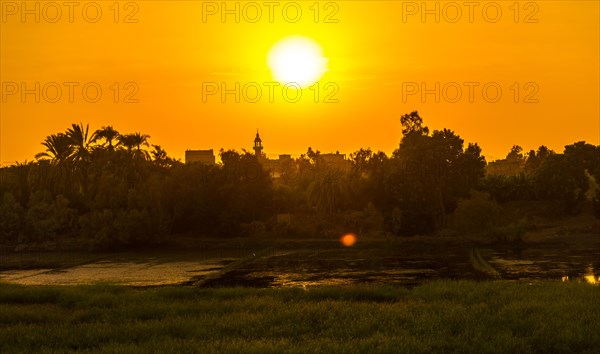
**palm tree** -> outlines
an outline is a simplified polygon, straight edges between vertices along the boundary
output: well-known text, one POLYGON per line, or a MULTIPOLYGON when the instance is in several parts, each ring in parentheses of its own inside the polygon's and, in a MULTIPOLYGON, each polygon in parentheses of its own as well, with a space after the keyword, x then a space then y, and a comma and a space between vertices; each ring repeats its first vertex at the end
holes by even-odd
POLYGON ((148 140, 151 136, 137 132, 132 134, 121 135, 118 137, 120 145, 122 145, 127 148, 127 151, 131 153, 133 157, 140 157, 145 159, 149 157, 149 153, 145 150, 142 149, 142 146, 149 146, 148 140))
POLYGON ((94 135, 94 142, 98 141, 96 140, 104 139, 106 145, 107 143, 109 147, 107 147, 109 151, 113 151, 114 149, 113 141, 118 139, 119 135, 120 136, 119 132, 115 130, 112 126, 105 126, 95 132, 94 135))
POLYGON ((313 181, 309 186, 307 190, 307 194, 309 205, 313 206, 320 212, 326 214, 331 214, 339 210, 344 201, 348 199, 349 193, 349 187, 344 176, 340 175, 339 171, 333 170, 334 171, 329 171, 323 176, 313 181))
POLYGON ((118 143, 117 145, 122 146, 126 148, 128 152, 131 152, 135 146, 135 142, 133 140, 133 134, 126 134, 124 135, 120 135, 117 137, 118 143))
POLYGON ((29 179, 31 168, 34 165, 31 163, 26 161, 22 163, 15 162, 14 166, 8 167, 7 171, 15 172, 10 174, 16 177, 16 183, 15 187, 12 192, 17 200, 23 205, 27 205, 29 201, 30 195, 30 188, 29 179))
POLYGON ((95 131, 90 137, 89 134, 89 123, 84 127, 82 123, 78 124, 72 124, 72 127, 67 130, 66 134, 71 140, 74 151, 73 152, 73 160, 78 161, 86 161, 89 156, 91 143, 96 140, 96 135, 95 131))
POLYGON ((151 151, 151 155, 155 164, 159 166, 164 167, 172 166, 174 162, 174 160, 168 156, 167 152, 159 145, 151 145, 154 149, 151 151))
POLYGON ((46 177, 35 181, 51 186, 56 193, 64 194, 69 192, 71 188, 71 178, 73 171, 71 162, 74 150, 71 138, 64 133, 58 133, 46 137, 42 144, 46 147, 46 151, 36 154, 36 159, 43 161, 49 162, 50 165, 46 164, 37 164, 38 171, 37 175, 46 177))
POLYGON ((138 132, 135 133, 131 135, 133 135, 133 140, 135 144, 137 150, 140 151, 142 145, 145 146, 149 146, 148 139, 151 137, 148 135, 142 134, 138 132))
POLYGON ((53 134, 45 138, 45 139, 41 144, 46 147, 46 151, 36 154, 35 158, 39 160, 49 160, 55 164, 61 163, 70 159, 72 154, 74 150, 72 144, 71 138, 62 132, 57 134, 53 134))

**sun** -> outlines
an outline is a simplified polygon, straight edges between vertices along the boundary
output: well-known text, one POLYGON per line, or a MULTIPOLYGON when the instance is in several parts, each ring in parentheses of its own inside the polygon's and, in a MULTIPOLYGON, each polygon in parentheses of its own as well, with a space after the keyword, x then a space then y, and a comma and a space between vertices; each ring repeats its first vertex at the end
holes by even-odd
POLYGON ((291 36, 283 39, 273 45, 268 55, 267 62, 272 74, 273 79, 283 84, 296 84, 302 88, 309 86, 318 81, 327 70, 327 59, 323 57, 322 48, 313 40, 303 36, 291 36))

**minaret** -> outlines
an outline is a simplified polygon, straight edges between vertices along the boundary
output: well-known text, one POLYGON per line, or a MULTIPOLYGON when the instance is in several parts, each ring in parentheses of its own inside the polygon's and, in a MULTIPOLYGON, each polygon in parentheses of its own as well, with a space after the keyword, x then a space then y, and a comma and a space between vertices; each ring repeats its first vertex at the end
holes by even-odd
POLYGON ((253 148, 255 152, 255 156, 260 159, 261 157, 262 159, 262 151, 263 147, 262 145, 262 141, 257 130, 256 136, 254 142, 254 146, 253 148))

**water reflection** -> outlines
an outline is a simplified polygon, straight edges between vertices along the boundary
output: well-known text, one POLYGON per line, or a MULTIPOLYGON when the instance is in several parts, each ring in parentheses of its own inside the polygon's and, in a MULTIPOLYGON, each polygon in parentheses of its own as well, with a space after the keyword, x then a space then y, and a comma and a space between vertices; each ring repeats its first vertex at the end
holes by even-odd
MULTIPOLYGON (((594 275, 594 270, 591 264, 586 268, 586 272, 583 276, 582 279, 586 282, 592 285, 599 285, 600 283, 600 275, 598 276, 594 275)), ((566 282, 570 281, 570 277, 567 275, 561 277, 562 282, 566 282)))
POLYGON ((599 279, 600 277, 598 277, 594 275, 594 271, 592 265, 590 264, 587 269, 587 273, 588 274, 584 275, 584 278, 589 284, 596 285, 599 283, 599 279))
POLYGON ((600 285, 600 247, 566 248, 547 247, 507 248, 482 248, 475 252, 460 245, 437 245, 412 242, 401 243, 401 247, 391 247, 387 242, 357 242, 351 247, 342 247, 337 239, 325 242, 304 242, 277 244, 270 243, 242 245, 238 248, 231 248, 136 254, 125 253, 96 255, 83 255, 72 262, 74 255, 33 255, 28 258, 20 254, 10 255, 0 254, 0 281, 32 285, 66 285, 104 282, 134 286, 179 284, 205 286, 297 287, 305 288, 324 285, 365 284, 413 285, 436 279, 502 279, 528 282, 552 279, 600 285))

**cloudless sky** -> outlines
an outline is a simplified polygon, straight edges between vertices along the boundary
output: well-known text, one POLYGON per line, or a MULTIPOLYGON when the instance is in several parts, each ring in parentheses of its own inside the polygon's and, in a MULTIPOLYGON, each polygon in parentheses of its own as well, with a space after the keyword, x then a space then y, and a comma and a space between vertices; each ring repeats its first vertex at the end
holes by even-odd
MULTIPOLYGON (((400 116, 417 109, 430 129, 451 128, 467 142, 478 142, 488 158, 503 158, 514 143, 528 150, 544 144, 561 153, 564 145, 581 140, 600 145, 600 26, 599 1, 499 1, 493 2, 321 1, 269 2, 135 1, 112 1, 80 2, 73 9, 63 2, 16 2, 1 0, 0 73, 2 83, 0 160, 3 164, 32 159, 44 147, 39 143, 49 134, 65 130, 72 123, 89 123, 92 130, 110 124, 123 133, 139 131, 151 135, 151 143, 162 145, 173 157, 182 158, 186 149, 251 148, 257 127, 260 131, 267 155, 305 153, 309 146, 320 151, 350 153, 364 146, 391 153, 401 140, 400 116), (286 102, 282 85, 273 87, 273 101, 269 100, 269 82, 273 82, 266 60, 270 47, 290 34, 310 37, 322 47, 329 69, 315 87, 303 89, 298 102, 286 102), (234 93, 207 95, 207 87, 234 90, 239 83, 239 104, 234 93), (23 95, 22 88, 34 91, 39 83, 39 104, 33 92, 23 95), (222 17, 224 3, 233 12, 222 17), (263 94, 255 100, 257 86, 263 94)), ((289 90, 287 100, 299 92, 289 90)))

